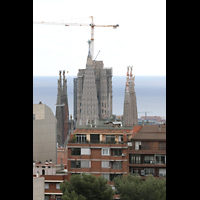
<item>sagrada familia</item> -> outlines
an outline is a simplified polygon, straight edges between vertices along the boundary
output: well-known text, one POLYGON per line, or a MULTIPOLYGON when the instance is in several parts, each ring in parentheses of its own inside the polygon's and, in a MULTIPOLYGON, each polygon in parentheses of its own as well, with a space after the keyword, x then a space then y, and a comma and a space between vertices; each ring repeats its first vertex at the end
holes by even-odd
MULTIPOLYGON (((112 68, 104 68, 103 61, 98 61, 92 60, 89 48, 89 52, 87 57, 86 68, 84 69, 79 69, 79 71, 76 78, 74 78, 74 116, 75 126, 80 128, 89 124, 93 125, 97 128, 99 124, 99 120, 104 120, 108 119, 113 115, 112 110, 112 103, 113 99, 112 88, 112 68)), ((59 71, 58 87, 57 100, 56 110, 57 126, 57 141, 59 145, 67 144, 66 143, 68 139, 69 129, 69 117, 67 93, 67 79, 65 79, 65 71, 63 71, 63 78, 61 81, 61 71, 59 71)), ((138 120, 137 107, 134 78, 132 72, 132 67, 127 67, 127 78, 125 88, 123 118, 122 122, 124 127, 129 127, 133 126, 138 125, 138 120)))

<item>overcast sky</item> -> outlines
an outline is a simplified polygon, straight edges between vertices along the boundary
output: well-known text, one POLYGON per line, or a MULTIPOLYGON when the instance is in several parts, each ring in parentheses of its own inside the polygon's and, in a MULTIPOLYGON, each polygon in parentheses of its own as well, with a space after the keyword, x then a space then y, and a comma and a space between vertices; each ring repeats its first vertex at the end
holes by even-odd
MULTIPOLYGON (((144 75, 166 75, 166 0, 77 0, 33 0, 33 21, 51 21, 75 23, 81 23, 90 24, 91 20, 90 16, 94 16, 94 24, 98 25, 119 24, 119 28, 115 29, 110 27, 94 28, 94 59, 100 49, 97 60, 102 60, 105 67, 113 67, 113 76, 125 76, 128 65, 133 66, 133 75, 137 76, 144 75)), ((79 69, 84 69, 86 66, 86 61, 88 53, 88 47, 87 40, 91 38, 91 26, 70 26, 33 24, 33 76, 59 76, 59 70, 67 70, 70 76, 76 76, 79 69)))

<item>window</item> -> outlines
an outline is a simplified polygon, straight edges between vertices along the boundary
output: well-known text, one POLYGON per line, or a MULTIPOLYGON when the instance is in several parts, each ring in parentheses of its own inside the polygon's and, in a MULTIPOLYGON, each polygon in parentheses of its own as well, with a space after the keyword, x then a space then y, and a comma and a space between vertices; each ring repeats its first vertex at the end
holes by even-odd
POLYGON ((106 142, 112 142, 110 143, 115 142, 115 135, 106 135, 106 142))
POLYGON ((80 143, 86 143, 86 134, 76 134, 77 142, 80 143))
POLYGON ((42 170, 42 175, 45 175, 45 169, 42 170))
POLYGON ((72 148, 71 151, 71 155, 80 155, 81 149, 82 148, 72 148))
POLYGON ((109 174, 102 174, 101 176, 108 180, 109 180, 110 176, 109 174))
POLYGON ((122 176, 122 174, 110 174, 110 181, 113 181, 115 177, 120 176, 122 176))
POLYGON ((35 114, 33 114, 33 120, 35 120, 35 114))
POLYGON ((154 156, 148 155, 149 156, 144 156, 144 163, 147 164, 151 163, 151 165, 154 161, 154 156))
POLYGON ((81 155, 91 155, 91 151, 90 148, 81 148, 81 155))
POLYGON ((90 134, 90 142, 93 143, 99 143, 100 139, 98 138, 100 138, 100 134, 90 134))
POLYGON ((112 150, 113 156, 122 156, 122 149, 114 149, 112 150))
POLYGON ((145 175, 149 175, 150 174, 154 175, 154 168, 146 168, 145 170, 144 168, 145 174, 145 175))
POLYGON ((102 148, 102 155, 110 155, 110 149, 106 148, 108 149, 102 148))
POLYGON ((57 200, 61 200, 61 196, 57 196, 56 199, 57 200))
POLYGON ((56 183, 56 189, 60 189, 60 183, 56 183))
POLYGON ((166 168, 160 168, 159 171, 159 176, 162 177, 166 177, 166 168))
POLYGON ((110 168, 110 164, 109 161, 102 161, 102 168, 110 168))
POLYGON ((166 164, 166 155, 155 155, 156 164, 166 164))
POLYGON ((135 150, 137 150, 141 149, 141 141, 136 141, 135 144, 135 150))
POLYGON ((113 162, 113 169, 121 169, 122 167, 122 161, 117 161, 113 162))
POLYGON ((71 168, 80 168, 81 164, 81 162, 79 161, 71 161, 71 168))
POLYGON ((91 166, 90 161, 81 161, 81 168, 90 168, 91 166))
POLYGON ((123 135, 119 135, 119 142, 123 142, 123 135))
POLYGON ((141 147, 142 150, 148 150, 149 148, 149 142, 142 142, 141 147))
POLYGON ((129 157, 129 163, 136 164, 141 164, 141 155, 136 155, 130 154, 129 157))
POLYGON ((49 189, 49 183, 45 183, 45 189, 49 189))
POLYGON ((159 142, 159 150, 166 150, 166 142, 159 142))

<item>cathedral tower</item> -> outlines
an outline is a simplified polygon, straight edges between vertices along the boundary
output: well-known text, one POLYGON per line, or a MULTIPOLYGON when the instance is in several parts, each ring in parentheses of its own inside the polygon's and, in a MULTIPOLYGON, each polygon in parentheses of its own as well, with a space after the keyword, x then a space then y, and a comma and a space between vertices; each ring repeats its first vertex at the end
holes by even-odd
POLYGON ((135 76, 133 78, 132 71, 132 67, 131 67, 127 67, 127 77, 125 90, 124 103, 123 121, 123 125, 126 126, 131 126, 138 125, 137 105, 136 98, 135 90, 135 86, 134 82, 135 76), (129 68, 130 68, 130 75, 129 72, 129 68))
POLYGON ((65 71, 63 71, 63 78, 62 80, 61 75, 62 71, 59 71, 58 88, 57 96, 56 109, 57 128, 57 141, 58 145, 63 145, 66 143, 67 143, 68 138, 69 116, 68 106, 67 87, 67 79, 65 79, 65 71))

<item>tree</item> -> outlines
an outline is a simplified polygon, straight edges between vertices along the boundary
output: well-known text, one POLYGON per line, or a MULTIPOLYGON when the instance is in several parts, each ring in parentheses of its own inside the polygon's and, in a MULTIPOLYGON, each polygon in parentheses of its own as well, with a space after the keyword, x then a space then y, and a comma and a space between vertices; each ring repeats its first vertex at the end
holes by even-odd
POLYGON ((95 200, 112 200, 112 196, 114 195, 114 191, 112 189, 107 183, 108 182, 105 178, 100 176, 96 177, 90 174, 86 174, 84 173, 82 174, 74 175, 70 177, 70 182, 66 180, 65 181, 65 182, 60 184, 60 188, 63 193, 62 200, 95 200))
POLYGON ((146 180, 142 180, 140 176, 137 174, 130 174, 126 176, 128 177, 123 176, 114 178, 114 185, 117 191, 120 195, 121 200, 166 200, 166 179, 157 179, 152 176, 147 176, 146 180))

